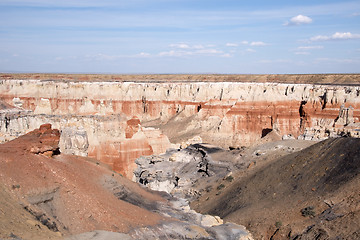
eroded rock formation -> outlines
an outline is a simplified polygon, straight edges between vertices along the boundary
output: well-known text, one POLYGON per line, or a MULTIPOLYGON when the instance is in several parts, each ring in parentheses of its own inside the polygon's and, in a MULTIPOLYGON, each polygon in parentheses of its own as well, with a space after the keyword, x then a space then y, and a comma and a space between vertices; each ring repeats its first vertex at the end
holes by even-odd
POLYGON ((243 226, 230 223, 224 223, 219 217, 199 214, 192 210, 186 200, 176 199, 168 195, 150 191, 112 171, 105 165, 88 158, 58 153, 58 145, 60 137, 59 131, 52 128, 50 124, 43 124, 40 128, 9 142, 0 145, 0 213, 0 239, 59 239, 65 237, 70 240, 91 239, 97 240, 104 239, 220 239, 236 239, 253 240, 252 236, 243 226))
MULTIPOLYGON (((235 147, 251 145, 269 132, 274 130, 281 135, 289 135, 303 139, 321 139, 331 136, 349 135, 355 137, 359 137, 360 97, 360 87, 352 85, 320 85, 280 83, 208 82, 195 81, 187 82, 185 80, 169 82, 156 80, 127 82, 106 81, 98 82, 94 81, 24 80, 8 80, 4 77, 0 84, 0 98, 5 104, 17 106, 18 112, 1 111, 0 129, 3 139, 8 139, 33 129, 41 123, 49 122, 64 132, 63 137, 69 127, 78 132, 76 136, 77 140, 65 140, 61 146, 66 152, 94 157, 108 164, 130 178, 135 167, 134 159, 142 155, 163 153, 170 146, 170 142, 179 144, 197 135, 201 137, 203 141, 226 147, 230 146, 235 147)), ((300 76, 305 82, 304 77, 311 79, 312 76, 300 76)))

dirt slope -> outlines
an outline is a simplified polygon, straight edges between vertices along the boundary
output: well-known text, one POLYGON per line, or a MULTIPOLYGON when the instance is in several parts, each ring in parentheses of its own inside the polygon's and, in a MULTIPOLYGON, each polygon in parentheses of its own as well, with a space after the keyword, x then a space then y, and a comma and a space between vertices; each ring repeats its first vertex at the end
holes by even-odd
POLYGON ((1 204, 0 219, 1 225, 0 238, 8 238, 14 235, 23 239, 45 239, 60 236, 53 233, 58 232, 64 235, 76 234, 89 231, 100 230, 127 232, 135 227, 148 226, 157 224, 165 218, 150 211, 157 201, 165 201, 162 197, 144 189, 102 166, 95 161, 90 161, 86 158, 67 155, 53 155, 58 153, 59 132, 44 124, 40 129, 7 143, 0 145, 0 184, 1 204), (29 231, 32 223, 33 229, 29 231), (3 201, 8 202, 7 206, 3 201), (16 216, 16 221, 12 220, 16 216))
POLYGON ((16 201, 16 199, 2 186, 0 186, 0 238, 15 238, 20 236, 24 239, 60 239, 61 234, 53 232, 39 222, 34 216, 24 209, 24 207, 16 201))
POLYGON ((220 191, 216 189, 204 195, 197 201, 192 203, 192 207, 201 212, 220 216, 226 220, 245 225, 253 234, 256 239, 360 239, 360 139, 344 138, 336 138, 323 141, 301 151, 283 157, 240 174, 235 177, 235 182, 224 184, 225 188, 220 191))

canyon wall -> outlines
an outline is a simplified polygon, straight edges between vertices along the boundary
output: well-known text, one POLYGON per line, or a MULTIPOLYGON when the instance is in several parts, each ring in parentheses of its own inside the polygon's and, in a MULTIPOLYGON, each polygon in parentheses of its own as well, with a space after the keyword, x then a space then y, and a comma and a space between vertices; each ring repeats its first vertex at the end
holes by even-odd
POLYGON ((3 108, 0 113, 0 138, 5 141, 36 128, 47 121, 62 131, 61 150, 71 154, 88 155, 108 164, 115 170, 120 172, 131 178, 135 165, 134 160, 142 155, 158 154, 163 152, 174 143, 178 144, 198 135, 206 142, 225 147, 236 147, 254 144, 270 131, 276 131, 280 136, 285 135, 305 139, 313 140, 342 135, 358 137, 360 126, 360 85, 324 85, 314 84, 268 83, 177 81, 172 82, 158 81, 138 81, 130 82, 105 81, 99 82, 21 79, 4 79, 0 80, 0 100, 7 106, 15 106, 11 108, 3 108))

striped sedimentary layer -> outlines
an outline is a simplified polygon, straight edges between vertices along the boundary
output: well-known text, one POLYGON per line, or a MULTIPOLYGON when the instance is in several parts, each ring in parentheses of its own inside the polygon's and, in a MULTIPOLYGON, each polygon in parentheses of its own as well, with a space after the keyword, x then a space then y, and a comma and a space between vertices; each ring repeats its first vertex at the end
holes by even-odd
POLYGON ((141 155, 158 154, 170 147, 170 141, 177 144, 198 134, 206 142, 222 146, 240 146, 253 144, 270 131, 275 131, 282 135, 289 135, 305 139, 322 139, 330 136, 347 135, 358 137, 360 110, 360 87, 352 85, 323 85, 271 83, 219 82, 178 81, 174 82, 157 81, 138 82, 94 81, 90 82, 29 80, 10 80, 2 79, 0 83, 0 99, 7 104, 15 106, 15 110, 4 109, 1 113, 0 131, 4 140, 37 128, 41 123, 50 122, 56 128, 61 129, 64 137, 62 148, 70 153, 87 155, 109 164, 114 169, 131 177, 135 159, 141 155))

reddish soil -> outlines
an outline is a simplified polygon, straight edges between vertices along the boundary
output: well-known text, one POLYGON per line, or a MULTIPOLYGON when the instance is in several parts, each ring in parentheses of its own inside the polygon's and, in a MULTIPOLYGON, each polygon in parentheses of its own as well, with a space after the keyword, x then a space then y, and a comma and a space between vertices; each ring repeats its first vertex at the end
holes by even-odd
POLYGON ((164 220, 162 216, 150 211, 157 201, 165 201, 161 196, 144 189, 98 163, 87 158, 59 154, 57 147, 59 136, 58 130, 51 129, 51 125, 43 125, 39 129, 19 138, 4 144, 0 145, 0 193, 8 199, 15 199, 17 201, 9 200, 19 217, 16 221, 11 220, 14 214, 1 204, 0 219, 0 238, 10 237, 9 228, 12 234, 23 239, 44 239, 44 236, 57 237, 53 232, 58 232, 63 236, 96 230, 104 230, 122 232, 127 232, 135 227, 154 225, 164 220), (31 231, 25 226, 30 218, 30 226, 38 229, 31 231))

